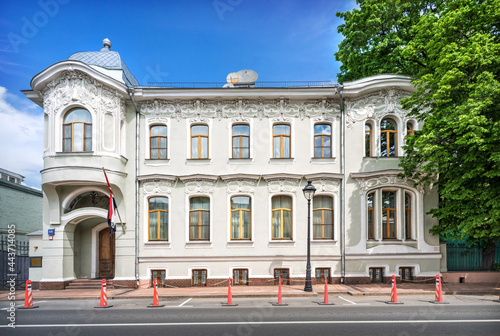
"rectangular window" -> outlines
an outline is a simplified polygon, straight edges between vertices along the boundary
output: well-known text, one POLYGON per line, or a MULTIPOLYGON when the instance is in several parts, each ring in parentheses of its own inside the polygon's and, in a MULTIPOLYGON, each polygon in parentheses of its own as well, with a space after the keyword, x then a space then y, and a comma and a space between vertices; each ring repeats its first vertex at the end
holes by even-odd
POLYGON ((289 285, 290 283, 290 276, 289 269, 285 268, 281 268, 279 269, 275 269, 274 272, 274 280, 275 278, 274 284, 277 285, 279 284, 279 279, 281 276, 282 281, 282 285, 289 285))
POLYGON ((273 125, 273 158, 290 158, 291 136, 290 125, 281 124, 273 125))
POLYGON ((413 279, 413 267, 400 267, 399 272, 400 277, 402 281, 412 281, 413 279))
POLYGON ((314 157, 319 158, 328 158, 332 156, 331 143, 331 136, 332 134, 331 125, 327 124, 318 124, 314 126, 314 157))
POLYGON ((250 153, 249 149, 250 143, 250 129, 248 125, 232 125, 232 158, 250 158, 249 153, 250 153))
POLYGON ((292 198, 289 196, 274 196, 272 199, 272 240, 292 240, 292 198))
POLYGON ((42 267, 42 257, 30 257, 30 265, 29 267, 35 268, 42 267))
POLYGON ((209 240, 210 236, 210 199, 207 197, 191 197, 190 200, 190 240, 194 241, 199 240, 209 240))
POLYGON ((334 239, 333 226, 333 197, 329 196, 315 196, 313 199, 313 239, 334 239))
POLYGON ((373 268, 369 268, 369 272, 370 278, 371 283, 382 283, 384 282, 383 275, 384 277, 383 268, 376 267, 373 268))
POLYGON ((209 154, 208 149, 208 125, 195 125, 191 127, 191 159, 207 159, 209 154))
POLYGON ((405 238, 408 239, 412 239, 412 226, 411 219, 412 215, 411 204, 411 196, 407 193, 405 193, 405 238))
POLYGON ((231 240, 251 240, 251 201, 250 197, 246 196, 236 196, 231 198, 231 240))
POLYGON ((195 287, 202 287, 207 286, 207 270, 201 269, 199 270, 193 270, 192 273, 192 286, 195 287))
POLYGON ((168 217, 169 205, 168 198, 164 197, 153 197, 149 199, 149 241, 158 240, 168 240, 168 217))
POLYGON ((150 128, 150 159, 167 159, 167 127, 163 125, 155 125, 150 128))
POLYGON ((233 272, 233 285, 248 285, 248 270, 246 269, 234 269, 233 272))
POLYGON ((383 236, 384 239, 397 239, 396 216, 396 192, 390 191, 382 191, 382 214, 383 236))
POLYGON ((371 125, 367 124, 365 124, 365 157, 370 157, 372 156, 371 151, 372 153, 372 130, 371 125))
POLYGON ((316 280, 316 284, 324 284, 325 282, 325 278, 326 276, 327 283, 330 284, 331 284, 330 269, 328 268, 316 268, 315 271, 316 280))
POLYGON ((374 193, 370 193, 367 197, 367 210, 368 208, 367 218, 368 224, 367 222, 368 239, 375 239, 374 231, 374 193))
POLYGON ((154 284, 154 279, 157 279, 157 283, 158 287, 164 287, 166 286, 165 281, 165 270, 152 270, 151 273, 151 286, 155 285, 154 284))

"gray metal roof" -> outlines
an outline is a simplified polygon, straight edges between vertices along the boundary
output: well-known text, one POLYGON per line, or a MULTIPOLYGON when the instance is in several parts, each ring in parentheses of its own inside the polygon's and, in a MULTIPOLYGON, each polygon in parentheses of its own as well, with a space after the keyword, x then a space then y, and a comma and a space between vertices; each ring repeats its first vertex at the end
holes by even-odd
POLYGON ((133 75, 124 62, 117 51, 110 50, 111 42, 107 38, 103 40, 103 46, 100 51, 95 51, 77 52, 69 56, 68 60, 75 60, 80 61, 88 65, 94 65, 113 70, 123 70, 123 79, 125 83, 129 86, 139 86, 137 79, 133 75))

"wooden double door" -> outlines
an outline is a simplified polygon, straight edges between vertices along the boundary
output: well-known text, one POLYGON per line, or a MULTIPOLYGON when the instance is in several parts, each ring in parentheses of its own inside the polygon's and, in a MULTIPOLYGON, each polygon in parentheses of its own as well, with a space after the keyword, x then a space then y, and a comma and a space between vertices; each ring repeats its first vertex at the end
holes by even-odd
POLYGON ((99 232, 99 278, 114 278, 115 254, 115 235, 110 236, 110 231, 109 227, 104 229, 99 232))

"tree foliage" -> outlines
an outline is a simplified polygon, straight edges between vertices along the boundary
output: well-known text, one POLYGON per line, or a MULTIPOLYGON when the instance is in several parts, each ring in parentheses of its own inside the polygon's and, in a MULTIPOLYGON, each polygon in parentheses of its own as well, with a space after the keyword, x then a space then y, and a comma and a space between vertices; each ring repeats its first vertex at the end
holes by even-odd
POLYGON ((440 198, 439 208, 430 211, 441 223, 431 231, 450 237, 467 238, 470 243, 482 242, 488 244, 500 238, 500 33, 500 0, 454 0, 432 1, 358 0, 361 9, 343 13, 336 13, 346 21, 338 29, 345 37, 336 54, 337 59, 343 62, 338 81, 355 79, 384 72, 403 73, 411 76, 418 91, 403 101, 403 105, 416 118, 424 123, 422 129, 406 139, 405 151, 406 155, 400 162, 406 176, 414 178, 420 183, 434 183, 438 185, 440 198))

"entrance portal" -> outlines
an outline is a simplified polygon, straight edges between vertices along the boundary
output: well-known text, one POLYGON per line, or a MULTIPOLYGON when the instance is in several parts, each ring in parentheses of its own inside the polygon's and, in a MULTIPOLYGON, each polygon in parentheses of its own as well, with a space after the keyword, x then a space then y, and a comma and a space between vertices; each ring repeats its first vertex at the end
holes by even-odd
POLYGON ((115 251, 115 235, 111 236, 109 227, 104 229, 99 232, 99 278, 114 278, 115 251))

